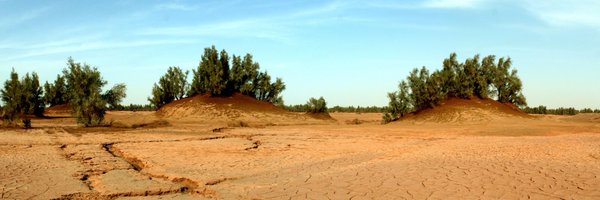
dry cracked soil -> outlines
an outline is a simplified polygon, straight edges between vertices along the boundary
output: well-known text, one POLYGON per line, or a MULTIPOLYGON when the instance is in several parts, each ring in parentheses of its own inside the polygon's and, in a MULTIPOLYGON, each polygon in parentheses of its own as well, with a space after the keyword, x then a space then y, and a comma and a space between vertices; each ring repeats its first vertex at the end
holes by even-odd
POLYGON ((385 125, 379 124, 380 114, 331 113, 337 122, 313 125, 308 124, 254 127, 219 127, 218 123, 213 125, 171 122, 172 126, 145 128, 102 128, 90 129, 78 128, 69 119, 41 119, 34 122, 35 129, 0 129, 0 199, 7 199, 600 199, 600 122, 560 116, 539 116, 535 118, 497 119, 474 123, 438 123, 403 121, 385 125))

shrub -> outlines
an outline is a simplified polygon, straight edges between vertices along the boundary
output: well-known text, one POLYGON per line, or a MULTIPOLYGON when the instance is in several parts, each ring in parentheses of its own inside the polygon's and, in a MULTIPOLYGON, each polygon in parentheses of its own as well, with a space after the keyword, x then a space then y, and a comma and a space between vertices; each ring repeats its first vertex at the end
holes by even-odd
POLYGON ((76 63, 72 58, 69 58, 67 63, 68 67, 63 70, 63 73, 67 83, 68 93, 68 101, 76 118, 77 122, 86 126, 94 126, 98 125, 103 121, 106 110, 106 101, 101 93, 102 91, 102 87, 107 83, 102 78, 99 71, 95 67, 93 68, 87 64, 76 63))
POLYGON ((228 54, 224 49, 219 53, 213 45, 211 48, 205 48, 204 53, 201 57, 200 63, 197 69, 193 71, 193 78, 188 96, 205 93, 215 96, 228 96, 236 92, 249 96, 254 97, 259 100, 267 101, 279 105, 283 105, 283 101, 280 95, 283 90, 285 90, 285 85, 281 79, 277 78, 275 82, 271 82, 271 76, 266 72, 259 72, 259 64, 253 61, 252 55, 248 54, 243 58, 233 55, 231 66, 229 61, 230 59, 228 54))
POLYGON ((170 102, 184 98, 189 86, 187 80, 188 71, 183 72, 182 68, 176 67, 169 67, 168 71, 162 76, 157 85, 155 82, 152 92, 152 97, 148 98, 151 104, 158 108, 170 102))
POLYGON ((312 113, 325 113, 327 112, 327 108, 325 99, 322 97, 321 97, 318 99, 312 98, 312 96, 306 104, 307 112, 312 113))
POLYGON ((122 106, 120 104, 122 101, 126 96, 126 85, 122 83, 118 84, 117 84, 107 91, 102 95, 103 99, 107 102, 108 106, 109 107, 107 108, 112 110, 122 106))
POLYGON ((57 75, 57 77, 53 84, 51 83, 46 82, 44 85, 44 89, 45 93, 43 98, 46 105, 53 106, 67 103, 67 89, 64 77, 60 75, 57 75))
POLYGON ((5 82, 4 86, 0 91, 1 98, 4 103, 3 112, 2 116, 3 120, 9 124, 15 125, 15 120, 20 117, 28 120, 28 115, 33 115, 42 116, 44 111, 44 104, 42 98, 43 91, 39 84, 39 79, 37 73, 33 72, 30 76, 29 72, 20 80, 17 72, 13 69, 10 76, 10 79, 5 82))
POLYGON ((383 118, 384 124, 398 119, 402 117, 413 110, 413 107, 408 86, 408 84, 403 80, 399 85, 399 92, 388 93, 388 97, 390 100, 388 107, 384 114, 383 118))
POLYGON ((468 99, 474 96, 482 98, 487 98, 495 91, 498 102, 511 103, 520 107, 526 106, 526 100, 522 92, 522 83, 517 74, 517 69, 511 69, 512 61, 508 58, 501 58, 495 63, 495 56, 491 55, 485 57, 480 61, 479 55, 469 58, 463 63, 459 63, 456 58, 456 54, 453 53, 443 61, 443 67, 441 71, 435 71, 430 74, 426 67, 422 67, 420 70, 416 68, 412 70, 406 79, 407 87, 403 88, 401 87, 399 92, 388 93, 390 101, 388 108, 384 114, 383 118, 384 122, 393 121, 402 116, 404 112, 416 111, 435 107, 443 100, 449 97, 463 98, 468 99), (406 104, 410 109, 406 111, 406 104))

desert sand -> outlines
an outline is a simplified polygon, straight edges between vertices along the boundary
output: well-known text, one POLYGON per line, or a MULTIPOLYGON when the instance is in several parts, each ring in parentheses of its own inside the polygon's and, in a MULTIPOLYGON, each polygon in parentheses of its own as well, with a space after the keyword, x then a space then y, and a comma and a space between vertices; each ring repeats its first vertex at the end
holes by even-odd
POLYGON ((209 120, 182 116, 164 117, 165 113, 143 112, 109 112, 107 118, 119 126, 112 127, 81 128, 68 116, 33 120, 34 129, 0 129, 0 199, 350 199, 600 199, 600 115, 584 114, 573 116, 506 116, 490 110, 472 108, 459 110, 450 109, 438 118, 410 116, 397 122, 382 125, 380 113, 331 113, 332 120, 310 119, 301 114, 288 114, 284 117, 260 113, 260 120, 253 121, 243 116, 227 121, 233 113, 224 113, 225 118, 209 120))

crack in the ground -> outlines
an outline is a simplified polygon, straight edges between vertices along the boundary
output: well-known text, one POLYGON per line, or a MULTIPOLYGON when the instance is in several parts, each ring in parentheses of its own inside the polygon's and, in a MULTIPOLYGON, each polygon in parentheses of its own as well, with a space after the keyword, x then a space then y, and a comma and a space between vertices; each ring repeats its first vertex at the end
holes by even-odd
POLYGON ((257 140, 253 142, 251 147, 248 147, 243 150, 247 150, 258 149, 259 147, 262 143, 260 140, 257 140))
POLYGON ((210 186, 219 184, 226 181, 232 180, 236 180, 236 178, 222 178, 220 179, 212 180, 205 183, 205 185, 206 185, 210 186))
POLYGON ((254 134, 252 135, 226 135, 197 138, 190 138, 167 140, 120 141, 108 142, 99 144, 97 143, 37 144, 35 145, 59 145, 59 149, 64 153, 65 158, 71 160, 78 161, 84 165, 85 171, 81 172, 79 180, 87 186, 90 191, 64 195, 57 199, 113 199, 121 197, 144 196, 157 196, 182 193, 182 194, 199 195, 206 197, 218 197, 217 192, 206 187, 219 184, 225 181, 232 180, 236 178, 225 178, 214 180, 201 184, 195 181, 185 177, 176 177, 176 178, 148 173, 143 170, 145 166, 144 162, 136 158, 128 157, 114 145, 120 144, 143 143, 168 142, 202 141, 207 140, 214 140, 232 138, 244 138, 253 142, 251 147, 247 147, 245 150, 257 149, 262 143, 258 140, 255 141, 251 138, 262 134, 254 134), (160 179, 169 181, 181 186, 173 189, 164 190, 164 189, 140 191, 134 192, 135 191, 120 192, 108 194, 101 194, 93 185, 93 176, 100 176, 114 170, 127 170, 132 169, 137 173, 150 179, 160 179), (78 146, 87 146, 99 146, 100 150, 88 149, 78 149, 78 146), (108 158, 100 155, 97 151, 108 153, 108 158), (98 167, 102 164, 108 164, 108 166, 98 167), (100 158, 99 162, 96 158, 100 158))

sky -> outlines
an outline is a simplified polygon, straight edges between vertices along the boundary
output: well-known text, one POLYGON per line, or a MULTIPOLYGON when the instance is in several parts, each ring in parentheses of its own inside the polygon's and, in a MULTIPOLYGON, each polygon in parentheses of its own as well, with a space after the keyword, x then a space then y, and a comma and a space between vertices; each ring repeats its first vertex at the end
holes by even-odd
POLYGON ((7 80, 13 67, 20 75, 34 71, 38 73, 42 82, 51 81, 65 68, 68 57, 97 67, 108 84, 107 88, 118 83, 126 83, 128 91, 124 103, 146 104, 153 85, 166 71, 169 66, 177 66, 190 71, 197 68, 203 49, 212 45, 236 55, 252 54, 261 67, 274 77, 282 77, 287 87, 282 96, 286 104, 303 104, 308 98, 324 96, 330 106, 337 105, 383 106, 387 104, 387 92, 396 91, 399 81, 403 80, 413 68, 425 66, 432 70, 441 68, 443 59, 455 51, 461 61, 476 54, 511 57, 524 86, 523 91, 530 106, 544 105, 551 107, 600 108, 600 2, 596 0, 565 1, 561 0, 497 0, 329 1, 325 0, 247 1, 137 1, 131 0, 109 1, 52 1, 0 0, 0 81, 7 80))

